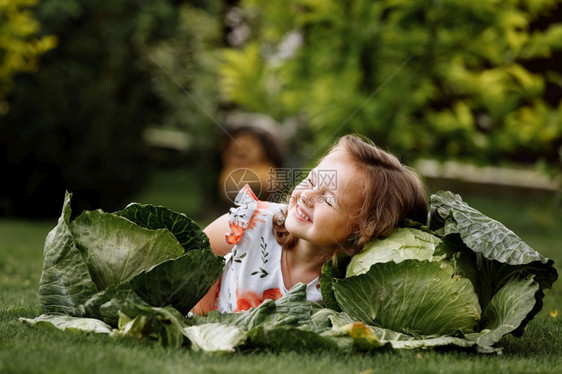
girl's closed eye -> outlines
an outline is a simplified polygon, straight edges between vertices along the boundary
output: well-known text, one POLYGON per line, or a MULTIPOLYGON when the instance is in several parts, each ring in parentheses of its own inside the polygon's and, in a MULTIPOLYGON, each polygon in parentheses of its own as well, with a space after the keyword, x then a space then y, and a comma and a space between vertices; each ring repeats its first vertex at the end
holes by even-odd
POLYGON ((313 172, 311 171, 307 176, 305 179, 303 179, 302 183, 308 186, 315 187, 313 176, 313 172))
POLYGON ((309 175, 310 180, 310 184, 314 187, 318 186, 317 185, 316 176, 316 171, 315 169, 311 171, 309 175))

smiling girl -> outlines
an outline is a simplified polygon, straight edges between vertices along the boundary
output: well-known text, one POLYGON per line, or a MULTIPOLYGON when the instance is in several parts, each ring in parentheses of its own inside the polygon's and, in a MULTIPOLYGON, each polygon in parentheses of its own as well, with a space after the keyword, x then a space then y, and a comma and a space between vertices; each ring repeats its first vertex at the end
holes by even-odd
POLYGON ((384 151, 368 140, 352 135, 346 135, 338 140, 329 152, 300 184, 295 187, 287 204, 259 201, 247 185, 241 190, 235 200, 236 207, 210 224, 204 231, 209 237, 213 252, 226 257, 226 264, 221 278, 192 311, 197 314, 205 314, 212 309, 221 312, 240 312, 260 304, 266 299, 277 299, 299 282, 307 284, 307 299, 314 302, 321 302, 319 279, 323 263, 339 253, 356 254, 371 240, 389 235, 396 226, 406 218, 425 224, 427 213, 424 184, 413 170, 401 164, 396 157, 384 151))

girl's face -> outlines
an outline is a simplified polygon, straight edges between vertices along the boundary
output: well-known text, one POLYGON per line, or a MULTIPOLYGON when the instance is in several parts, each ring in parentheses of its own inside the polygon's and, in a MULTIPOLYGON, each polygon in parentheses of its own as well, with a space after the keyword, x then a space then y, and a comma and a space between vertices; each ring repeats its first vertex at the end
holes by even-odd
POLYGON ((336 149, 326 156, 294 190, 289 203, 285 227, 292 234, 315 245, 332 248, 337 246, 348 238, 355 228, 350 216, 356 213, 360 208, 363 202, 360 172, 356 170, 352 161, 344 149, 336 149))

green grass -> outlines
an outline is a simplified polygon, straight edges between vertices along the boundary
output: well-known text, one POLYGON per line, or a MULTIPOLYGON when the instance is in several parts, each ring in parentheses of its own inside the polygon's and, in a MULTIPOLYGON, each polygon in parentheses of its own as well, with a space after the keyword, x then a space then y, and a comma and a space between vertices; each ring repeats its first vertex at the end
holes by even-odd
MULTIPOLYGON (((522 338, 507 336, 498 344, 505 349, 502 355, 481 355, 455 350, 410 351, 406 350, 365 355, 353 354, 289 352, 273 353, 238 353, 231 355, 213 355, 182 349, 163 348, 152 342, 129 339, 115 339, 108 336, 73 332, 64 332, 44 326, 30 327, 19 322, 18 317, 34 317, 40 314, 37 290, 41 270, 42 248, 45 237, 57 220, 31 221, 0 219, 0 373, 199 373, 377 373, 381 372, 404 373, 491 373, 562 373, 562 285, 559 280, 552 290, 547 291, 544 308, 528 326, 522 338), (557 317, 550 316, 556 310, 560 313, 557 317)), ((464 199, 472 206, 505 224, 541 253, 555 260, 559 273, 562 260, 562 212, 550 199, 519 200, 464 194, 464 199)), ((163 173, 158 176, 158 188, 150 187, 134 200, 162 204, 189 214, 191 210, 201 212, 203 203, 188 196, 184 178, 180 175, 163 173), (199 204, 194 208, 189 204, 199 204)))

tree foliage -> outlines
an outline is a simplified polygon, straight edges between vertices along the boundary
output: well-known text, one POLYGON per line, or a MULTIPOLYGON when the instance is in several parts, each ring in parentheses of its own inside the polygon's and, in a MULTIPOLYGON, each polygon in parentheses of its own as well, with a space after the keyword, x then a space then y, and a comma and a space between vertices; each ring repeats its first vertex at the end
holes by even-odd
POLYGON ((151 76, 154 93, 161 100, 164 111, 161 117, 154 121, 153 126, 180 131, 189 135, 190 141, 189 148, 195 152, 206 152, 217 147, 217 138, 224 134, 222 130, 223 124, 217 110, 219 103, 216 81, 217 57, 218 51, 222 46, 221 24, 219 18, 221 9, 219 1, 207 1, 204 8, 185 3, 178 6, 178 15, 176 28, 170 37, 147 44, 143 47, 143 53, 146 57, 143 66, 145 71, 151 76))
POLYGON ((142 68, 143 46, 173 35, 177 13, 173 1, 163 0, 148 2, 126 1, 44 0, 36 6, 36 17, 43 26, 42 33, 56 35, 60 41, 58 47, 45 54, 41 60, 41 68, 36 74, 19 77, 9 99, 10 111, 0 122, 0 161, 5 178, 9 181, 0 187, 0 212, 5 214, 46 216, 55 214, 58 209, 57 197, 69 190, 76 194, 76 211, 91 208, 116 209, 142 184, 146 174, 146 149, 142 137, 145 126, 161 116, 162 106, 152 90, 150 77, 142 68))
POLYGON ((154 153, 152 157, 163 167, 188 168, 192 174, 198 176, 189 190, 198 195, 201 209, 209 210, 209 206, 215 204, 218 195, 217 186, 220 164, 219 156, 220 140, 225 138, 227 130, 219 111, 220 101, 217 84, 217 57, 219 50, 223 47, 221 21, 223 7, 220 1, 215 0, 183 2, 177 6, 177 19, 173 34, 166 38, 159 39, 143 45, 142 53, 145 57, 142 61, 142 70, 151 77, 152 92, 161 104, 162 114, 151 121, 150 126, 155 128, 186 135, 184 147, 171 152, 163 152, 162 158, 154 153))
POLYGON ((143 136, 148 125, 178 130, 188 134, 190 151, 178 161, 201 172, 200 184, 208 197, 214 196, 218 172, 217 147, 226 130, 222 115, 234 106, 249 111, 267 114, 284 124, 287 133, 299 132, 290 142, 294 146, 311 145, 301 154, 320 153, 338 134, 359 131, 408 160, 426 156, 484 163, 513 162, 545 165, 559 173, 562 153, 562 0, 538 0, 405 2, 401 0, 298 0, 282 1, 246 0, 207 1, 195 0, 118 1, 58 0, 27 0, 0 1, 0 169, 8 182, 0 186, 0 214, 33 215, 57 215, 59 198, 67 189, 73 191, 76 210, 99 208, 118 209, 147 178, 147 151, 143 136))
POLYGON ((479 1, 447 0, 426 2, 349 0, 296 0, 285 2, 247 0, 240 3, 246 25, 252 31, 244 42, 225 51, 221 71, 221 91, 232 101, 250 110, 267 113, 282 121, 296 115, 303 116, 317 146, 323 146, 343 132, 360 132, 409 159, 424 156, 467 159, 473 162, 543 162, 558 171, 562 156, 562 4, 559 0, 535 0, 479 1))
POLYGON ((8 112, 8 104, 3 100, 11 88, 13 75, 19 72, 32 72, 37 70, 37 59, 39 55, 54 47, 56 43, 56 38, 52 36, 44 36, 36 39, 35 35, 39 28, 39 24, 29 9, 36 4, 36 0, 12 0, 0 2, 0 116, 8 112))

